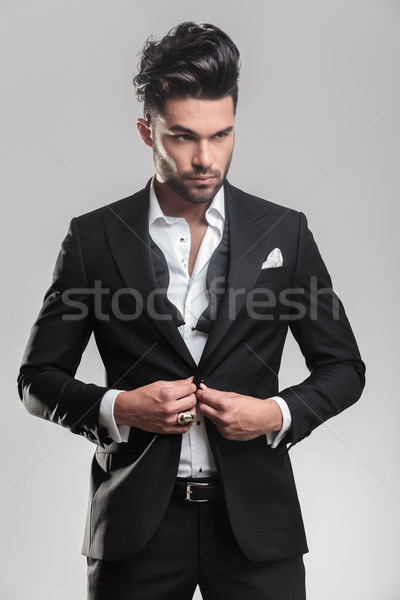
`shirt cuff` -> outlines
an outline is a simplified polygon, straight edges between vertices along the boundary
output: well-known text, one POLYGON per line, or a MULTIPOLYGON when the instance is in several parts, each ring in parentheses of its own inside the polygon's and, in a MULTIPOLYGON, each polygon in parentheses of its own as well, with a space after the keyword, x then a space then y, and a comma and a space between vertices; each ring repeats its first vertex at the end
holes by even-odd
POLYGON ((119 443, 128 441, 130 430, 130 426, 126 425, 117 425, 114 416, 114 407, 115 399, 122 390, 111 389, 106 392, 101 401, 99 413, 99 424, 101 428, 107 429, 109 433, 107 437, 109 437, 115 442, 119 443))
POLYGON ((292 420, 290 411, 288 405, 281 397, 275 396, 270 398, 275 401, 278 405, 281 411, 283 420, 282 427, 279 432, 270 432, 266 434, 267 442, 274 450, 284 438, 291 426, 292 420))

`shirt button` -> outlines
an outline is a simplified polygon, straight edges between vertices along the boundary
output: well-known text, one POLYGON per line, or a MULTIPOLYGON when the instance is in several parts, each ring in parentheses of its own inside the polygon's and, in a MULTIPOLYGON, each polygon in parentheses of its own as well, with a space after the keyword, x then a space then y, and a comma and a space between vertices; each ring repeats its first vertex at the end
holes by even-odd
POLYGON ((180 240, 181 243, 185 242, 185 238, 183 237, 181 237, 180 240))

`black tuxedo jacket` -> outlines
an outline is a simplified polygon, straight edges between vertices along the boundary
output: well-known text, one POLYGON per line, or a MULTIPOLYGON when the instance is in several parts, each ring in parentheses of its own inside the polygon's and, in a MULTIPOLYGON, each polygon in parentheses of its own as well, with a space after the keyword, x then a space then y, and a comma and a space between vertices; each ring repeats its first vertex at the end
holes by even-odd
POLYGON ((199 364, 195 364, 156 285, 148 228, 149 186, 132 196, 73 220, 59 255, 52 283, 30 337, 19 378, 19 390, 24 403, 29 412, 64 426, 98 444, 92 465, 90 498, 83 552, 91 557, 112 560, 130 557, 148 541, 162 518, 174 486, 180 454, 181 435, 155 435, 132 427, 128 443, 115 444, 98 425, 99 403, 108 388, 131 389, 159 380, 176 380, 194 375, 211 387, 262 398, 278 394, 287 402, 292 416, 292 427, 283 444, 275 450, 268 446, 264 435, 247 442, 225 440, 209 421, 207 431, 222 483, 233 530, 243 552, 252 560, 278 560, 302 554, 308 550, 286 443, 297 444, 320 424, 357 401, 364 385, 364 367, 342 305, 332 291, 330 278, 303 215, 245 193, 225 183, 230 229, 230 257, 228 286, 199 364), (288 326, 296 338, 311 373, 304 383, 279 391, 278 373, 288 326), (74 376, 84 350, 93 332, 106 372, 106 387, 80 382, 74 376), (280 248, 284 263, 282 267, 262 269, 263 262, 274 248, 280 248))

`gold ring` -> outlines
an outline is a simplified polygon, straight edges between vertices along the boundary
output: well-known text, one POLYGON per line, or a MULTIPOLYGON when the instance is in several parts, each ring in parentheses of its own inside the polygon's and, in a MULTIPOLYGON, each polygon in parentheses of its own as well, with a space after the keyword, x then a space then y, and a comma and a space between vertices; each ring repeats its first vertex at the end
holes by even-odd
POLYGON ((183 426, 188 424, 194 422, 196 418, 196 414, 194 412, 190 411, 184 411, 186 412, 181 412, 178 414, 177 421, 178 424, 183 426))

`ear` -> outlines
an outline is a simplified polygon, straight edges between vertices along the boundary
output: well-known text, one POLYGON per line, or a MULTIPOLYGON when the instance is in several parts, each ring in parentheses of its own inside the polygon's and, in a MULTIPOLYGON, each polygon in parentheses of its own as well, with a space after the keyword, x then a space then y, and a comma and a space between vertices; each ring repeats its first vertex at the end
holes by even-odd
POLYGON ((138 118, 136 123, 137 125, 138 132, 141 139, 145 144, 146 145, 153 148, 153 144, 151 134, 151 129, 149 123, 149 122, 142 118, 138 118))

